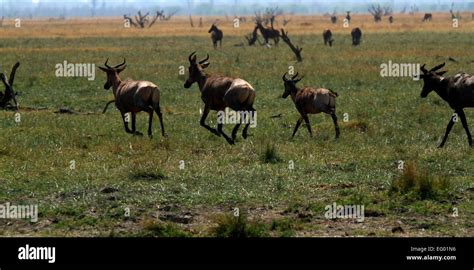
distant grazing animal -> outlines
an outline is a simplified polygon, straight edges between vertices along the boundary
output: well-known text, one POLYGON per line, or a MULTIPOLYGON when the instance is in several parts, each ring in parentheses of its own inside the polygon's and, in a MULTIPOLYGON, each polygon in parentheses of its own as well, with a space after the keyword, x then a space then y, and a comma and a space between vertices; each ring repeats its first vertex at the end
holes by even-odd
POLYGON ((334 24, 338 23, 337 22, 337 16, 333 15, 331 17, 331 22, 334 24))
POLYGON ((6 108, 10 106, 11 102, 13 102, 14 109, 17 111, 19 110, 19 105, 16 99, 17 92, 14 90, 13 85, 17 68, 21 65, 18 61, 13 67, 11 71, 10 75, 8 79, 4 73, 0 73, 0 78, 3 83, 5 87, 5 91, 4 93, 0 92, 0 107, 2 108, 6 108))
MULTIPOLYGON (((201 93, 201 98, 205 105, 200 122, 201 126, 218 136, 223 136, 230 145, 235 143, 236 136, 240 123, 236 124, 232 132, 232 138, 227 136, 222 129, 224 124, 218 122, 217 129, 212 128, 205 123, 207 117, 210 110, 214 110, 223 113, 226 107, 238 112, 247 112, 252 114, 256 113, 253 105, 256 95, 255 91, 249 83, 242 79, 223 76, 214 74, 210 75, 206 74, 203 70, 209 66, 208 57, 198 62, 197 62, 195 52, 189 55, 188 59, 190 64, 189 69, 189 76, 184 85, 185 88, 190 88, 192 84, 197 83, 201 93)), ((248 135, 248 129, 251 123, 247 123, 242 133, 243 138, 246 139, 248 135)))
POLYGON ((211 28, 209 29, 208 33, 211 33, 211 37, 213 44, 214 48, 217 48, 217 42, 219 42, 219 47, 222 47, 223 32, 219 29, 217 28, 216 24, 212 24, 211 28))
POLYGON ((429 70, 426 70, 425 65, 421 66, 422 75, 421 73, 419 78, 423 79, 424 83, 421 94, 421 98, 426 98, 431 91, 435 91, 442 99, 446 101, 455 112, 448 123, 444 137, 438 148, 442 148, 444 145, 452 128, 458 117, 460 118, 467 135, 469 146, 473 145, 472 137, 470 132, 468 126, 465 114, 463 110, 465 108, 470 108, 474 107, 474 76, 464 73, 459 73, 451 77, 441 77, 447 71, 437 71, 445 66, 445 62, 429 70))
POLYGON ((332 46, 332 44, 334 40, 332 38, 332 33, 330 29, 325 29, 323 32, 323 36, 325 46, 326 45, 332 46))
POLYGON ((350 23, 351 20, 350 11, 347 11, 347 13, 346 17, 345 17, 348 23, 350 23))
POLYGON ((156 112, 159 118, 163 137, 167 137, 163 124, 162 113, 160 107, 160 90, 156 85, 148 81, 136 81, 130 80, 122 81, 118 75, 126 68, 126 62, 124 58, 123 63, 112 67, 108 65, 108 58, 105 63, 105 67, 98 67, 107 74, 107 80, 103 88, 107 90, 112 87, 115 100, 115 105, 121 114, 126 132, 135 135, 142 135, 142 133, 136 131, 136 113, 143 111, 147 112, 149 115, 148 136, 152 138, 152 130, 153 112, 156 112), (132 126, 132 130, 129 129, 127 117, 127 113, 131 113, 132 126))
POLYGON ((312 133, 310 123, 308 118, 308 114, 317 114, 323 112, 331 115, 335 127, 336 139, 339 137, 340 133, 339 127, 337 122, 336 109, 336 98, 338 94, 329 89, 322 88, 314 89, 316 88, 306 87, 300 88, 296 87, 296 83, 300 81, 302 78, 297 79, 299 73, 297 73, 290 79, 286 78, 286 72, 282 77, 285 89, 282 98, 287 98, 289 94, 301 116, 298 120, 293 131, 292 138, 294 137, 303 120, 305 121, 310 136, 312 137, 312 133))
POLYGON ((272 28, 266 27, 264 27, 259 21, 258 23, 257 21, 256 26, 260 31, 265 41, 265 44, 268 44, 269 39, 273 39, 275 46, 277 46, 279 41, 280 33, 278 30, 272 28))
POLYGON ((359 27, 355 28, 351 31, 352 41, 352 45, 354 46, 358 46, 360 44, 362 33, 362 32, 359 27))
POLYGON ((423 18, 422 20, 423 22, 427 21, 431 21, 432 19, 432 14, 430 13, 425 13, 423 18))

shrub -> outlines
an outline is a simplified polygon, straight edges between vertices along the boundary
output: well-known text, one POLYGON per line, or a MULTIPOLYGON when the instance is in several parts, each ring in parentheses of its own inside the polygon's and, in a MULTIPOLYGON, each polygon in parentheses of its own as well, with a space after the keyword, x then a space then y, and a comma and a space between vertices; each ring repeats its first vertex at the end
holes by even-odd
POLYGON ((248 220, 246 215, 241 213, 238 217, 230 214, 220 215, 216 219, 217 226, 211 229, 211 235, 215 237, 235 238, 258 237, 264 237, 268 236, 265 224, 261 223, 262 222, 250 221, 248 220))
POLYGON ((390 193, 396 193, 414 196, 417 199, 425 200, 426 199, 432 199, 434 200, 439 199, 449 191, 450 184, 446 176, 432 176, 427 171, 418 169, 416 165, 409 163, 406 166, 402 174, 391 182, 390 193))

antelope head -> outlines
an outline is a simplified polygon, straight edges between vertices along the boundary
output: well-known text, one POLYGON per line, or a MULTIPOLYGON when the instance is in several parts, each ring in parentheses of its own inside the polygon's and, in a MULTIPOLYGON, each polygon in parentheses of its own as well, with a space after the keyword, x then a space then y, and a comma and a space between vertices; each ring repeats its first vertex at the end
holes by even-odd
POLYGON ((286 73, 282 76, 282 80, 284 81, 284 86, 285 88, 282 98, 287 98, 292 92, 296 92, 297 91, 296 84, 298 82, 303 78, 301 77, 298 79, 297 80, 298 74, 297 72, 291 79, 289 79, 286 77, 287 73, 286 73))
POLYGON ((424 63, 420 68, 422 74, 420 74, 420 78, 422 78, 424 82, 424 83, 421 94, 420 94, 422 98, 423 98, 427 97, 430 92, 436 89, 441 81, 442 77, 441 76, 447 71, 437 71, 440 69, 444 67, 446 63, 444 63, 437 66, 436 66, 429 70, 426 69, 424 63))
POLYGON ((188 69, 189 73, 189 75, 187 79, 184 84, 185 89, 186 88, 190 88, 192 84, 196 82, 201 78, 206 76, 203 70, 208 67, 210 63, 208 62, 209 58, 209 54, 208 53, 206 58, 198 62, 197 63, 196 54, 195 56, 196 51, 192 53, 191 53, 188 58, 190 65, 188 69))
POLYGON ((104 89, 109 91, 110 87, 112 87, 114 83, 118 78, 118 74, 123 71, 126 67, 126 62, 125 57, 123 63, 120 64, 113 67, 109 66, 108 63, 108 58, 105 63, 105 67, 100 67, 99 65, 99 69, 103 71, 107 74, 107 80, 105 84, 104 85, 104 89))
POLYGON ((215 24, 214 22, 208 32, 209 33, 210 33, 217 29, 216 25, 215 24))

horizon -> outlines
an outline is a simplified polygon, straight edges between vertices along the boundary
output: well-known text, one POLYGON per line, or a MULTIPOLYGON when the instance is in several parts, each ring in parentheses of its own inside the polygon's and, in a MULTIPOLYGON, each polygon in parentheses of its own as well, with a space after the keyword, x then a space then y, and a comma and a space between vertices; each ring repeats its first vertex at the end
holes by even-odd
POLYGON ((132 14, 140 10, 152 14, 159 10, 164 10, 165 14, 174 14, 178 16, 198 15, 203 16, 245 16, 252 15, 257 11, 263 11, 267 8, 273 8, 277 7, 285 14, 315 15, 332 14, 343 15, 348 9, 354 14, 368 14, 368 8, 372 5, 390 6, 394 13, 425 12, 448 12, 451 8, 456 12, 469 12, 474 11, 474 0, 465 1, 439 0, 435 1, 423 0, 416 1, 412 0, 393 1, 372 1, 366 0, 362 1, 352 0, 333 1, 317 0, 298 0, 294 1, 288 0, 277 1, 271 0, 262 1, 250 0, 193 0, 173 1, 159 0, 155 1, 145 0, 92 0, 70 1, 48 0, 0 0, 0 7, 1 16, 6 18, 23 17, 33 18, 44 17, 114 17, 126 14, 132 14))

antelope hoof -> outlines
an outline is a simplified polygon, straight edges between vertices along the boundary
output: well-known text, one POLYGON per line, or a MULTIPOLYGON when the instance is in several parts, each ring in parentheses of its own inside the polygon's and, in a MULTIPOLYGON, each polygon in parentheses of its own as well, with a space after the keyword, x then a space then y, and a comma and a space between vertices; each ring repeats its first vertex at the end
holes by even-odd
POLYGON ((132 134, 135 136, 142 136, 144 135, 140 132, 137 131, 132 134))
POLYGON ((162 135, 164 138, 168 138, 168 134, 165 132, 166 133, 162 133, 162 135))
POLYGON ((442 144, 437 147, 439 149, 444 147, 444 145, 442 144))
POLYGON ((227 141, 230 145, 235 145, 235 144, 234 140, 231 140, 231 139, 227 141))

